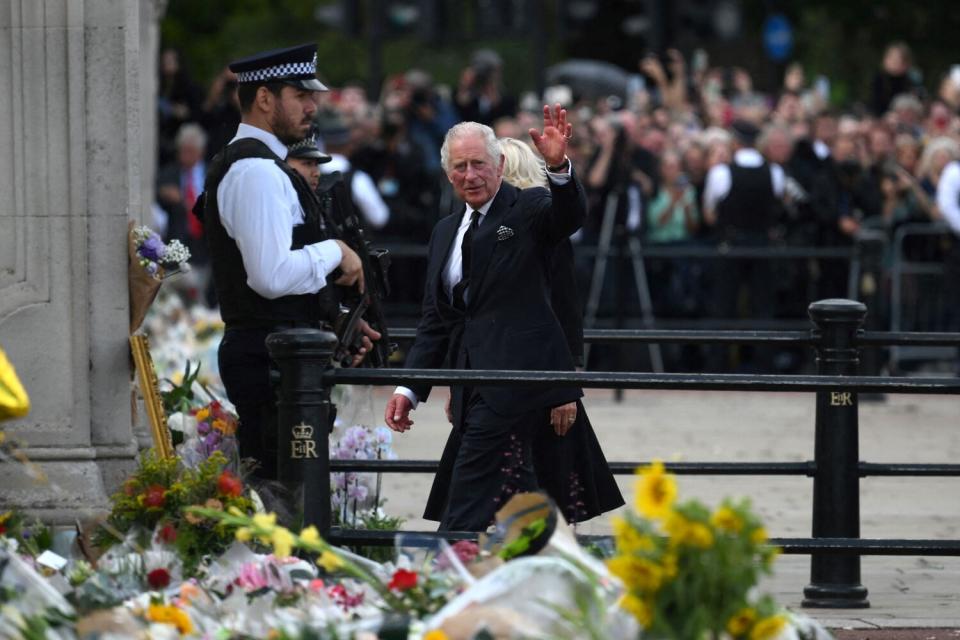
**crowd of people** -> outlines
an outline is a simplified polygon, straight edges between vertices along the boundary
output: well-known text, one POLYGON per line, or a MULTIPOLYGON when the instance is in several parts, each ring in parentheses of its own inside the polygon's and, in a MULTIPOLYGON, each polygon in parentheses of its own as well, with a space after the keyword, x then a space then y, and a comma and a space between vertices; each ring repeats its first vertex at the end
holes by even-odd
MULTIPOLYGON (((320 92, 315 127, 323 150, 335 159, 320 170, 339 170, 350 183, 355 207, 364 215, 375 241, 395 244, 392 302, 417 304, 423 291, 423 257, 404 259, 404 247, 424 247, 437 220, 452 211, 455 203, 440 165, 440 147, 446 132, 459 121, 470 120, 491 125, 498 136, 530 141, 526 131, 539 121, 543 101, 564 103, 574 130, 567 154, 588 192, 588 220, 573 242, 578 246, 582 304, 586 299, 596 253, 582 249, 637 237, 647 246, 850 247, 866 236, 886 242, 886 265, 894 259, 889 242, 900 225, 945 220, 960 234, 960 204, 945 198, 949 164, 960 159, 960 66, 944 76, 930 93, 920 81, 908 45, 894 42, 887 48, 864 99, 839 110, 830 104, 823 81, 810 82, 799 64, 790 65, 776 91, 760 92, 744 69, 711 67, 699 53, 688 62, 677 50, 640 60, 638 74, 622 95, 589 95, 576 87, 550 86, 544 95, 512 95, 504 88, 501 60, 494 51, 477 51, 453 88, 440 85, 418 69, 388 77, 376 102, 359 83, 320 92), (610 237, 602 237, 604 216, 613 216, 610 237)), ((849 295, 846 261, 725 261, 722 268, 706 258, 648 258, 646 266, 654 314, 659 317, 750 318, 802 317, 810 299, 849 295)), ((202 231, 188 213, 203 184, 204 163, 232 138, 240 118, 233 75, 225 69, 204 93, 190 78, 176 50, 164 50, 160 58, 158 219, 168 235, 184 238, 194 253, 198 276, 204 277, 202 231)), ((942 238, 906 245, 912 259, 950 262, 949 233, 942 238)), ((634 316, 641 312, 641 299, 629 285, 629 296, 615 295, 605 285, 599 312, 617 307, 634 316)), ((949 328, 950 318, 939 318, 939 326, 918 328, 949 328)))

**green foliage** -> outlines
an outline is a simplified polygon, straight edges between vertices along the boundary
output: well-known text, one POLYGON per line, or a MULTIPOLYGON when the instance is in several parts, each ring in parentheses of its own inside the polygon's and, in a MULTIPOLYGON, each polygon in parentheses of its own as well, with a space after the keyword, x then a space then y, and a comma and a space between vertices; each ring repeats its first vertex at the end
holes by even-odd
POLYGON ((499 557, 505 560, 509 560, 524 555, 529 549, 534 540, 545 533, 547 526, 545 518, 540 518, 523 527, 519 536, 515 539, 504 545, 498 552, 499 557))
POLYGON ((53 530, 35 518, 31 519, 22 512, 15 509, 0 513, 0 535, 17 540, 19 552, 35 557, 51 548, 53 541, 53 530))
MULTIPOLYGON (((201 366, 198 361, 196 368, 191 371, 191 362, 187 360, 182 381, 179 385, 168 379, 163 380, 171 386, 170 390, 161 391, 161 399, 165 413, 169 415, 178 412, 188 413, 197 402, 193 390, 193 385, 197 380, 201 366)), ((208 396, 213 396, 203 387, 208 396)))
MULTIPOLYGON (((360 528, 367 530, 380 530, 395 531, 401 529, 405 521, 402 517, 393 517, 380 514, 380 508, 375 508, 367 515, 360 519, 360 528)), ((390 546, 360 546, 352 548, 354 552, 371 560, 382 563, 394 560, 394 549, 390 546)))

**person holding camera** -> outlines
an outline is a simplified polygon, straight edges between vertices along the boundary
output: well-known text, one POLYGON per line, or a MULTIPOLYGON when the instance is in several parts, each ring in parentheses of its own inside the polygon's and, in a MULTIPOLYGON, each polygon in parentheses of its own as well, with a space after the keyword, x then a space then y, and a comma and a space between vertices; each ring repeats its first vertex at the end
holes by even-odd
POLYGON ((517 102, 515 97, 505 94, 502 85, 502 60, 496 52, 488 49, 475 51, 470 65, 463 70, 455 97, 456 105, 462 121, 473 121, 488 125, 505 116, 516 116, 517 102))
MULTIPOLYGON (((237 76, 242 120, 232 141, 211 161, 200 206, 210 250, 213 277, 225 329, 218 353, 220 372, 229 399, 236 407, 240 423, 238 437, 241 458, 255 458, 260 466, 255 472, 261 479, 276 479, 278 462, 276 401, 271 383, 271 362, 264 342, 269 334, 296 326, 318 328, 331 321, 339 310, 327 278, 341 285, 364 287, 361 260, 344 242, 330 238, 322 223, 319 203, 308 183, 285 162, 289 145, 298 142, 307 135, 316 109, 315 92, 327 89, 316 79, 316 45, 305 45, 261 53, 233 63, 229 67, 237 76)), ((364 326, 367 339, 363 349, 369 349, 380 334, 364 326)))

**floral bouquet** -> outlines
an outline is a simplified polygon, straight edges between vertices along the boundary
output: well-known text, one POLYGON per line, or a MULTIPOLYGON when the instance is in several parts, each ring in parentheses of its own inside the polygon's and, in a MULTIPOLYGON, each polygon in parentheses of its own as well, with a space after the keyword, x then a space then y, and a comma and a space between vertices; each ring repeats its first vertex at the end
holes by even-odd
POLYGON ((227 459, 221 451, 215 451, 194 469, 188 468, 177 458, 162 458, 151 450, 143 455, 135 472, 111 498, 111 513, 98 532, 95 541, 100 548, 108 548, 128 539, 130 532, 140 532, 140 546, 148 547, 150 534, 173 546, 183 565, 184 574, 188 576, 195 572, 204 556, 223 552, 233 540, 233 532, 218 522, 182 510, 186 507, 194 506, 219 511, 231 508, 240 512, 252 512, 253 505, 240 478, 227 468, 227 459))
POLYGON ((157 233, 144 226, 136 226, 132 220, 129 225, 128 240, 129 263, 128 270, 128 284, 130 300, 130 333, 133 334, 141 324, 150 305, 156 296, 163 279, 177 273, 189 270, 188 261, 190 257, 190 251, 177 239, 165 244, 157 233))
POLYGON ((735 502, 726 500, 713 512, 697 500, 675 503, 677 491, 675 478, 666 472, 661 461, 640 470, 634 511, 613 521, 617 553, 606 562, 610 572, 621 579, 626 589, 619 606, 635 616, 650 638, 721 638, 764 640, 776 637, 788 626, 789 618, 777 608, 770 597, 755 598, 752 592, 761 574, 769 574, 778 550, 768 545, 766 531, 746 500, 735 502))
POLYGON ((173 431, 182 434, 182 441, 176 448, 179 457, 187 468, 198 468, 200 464, 218 452, 227 460, 227 468, 236 474, 239 470, 239 450, 236 435, 238 419, 234 413, 226 408, 216 399, 204 406, 184 412, 179 412, 170 416, 168 423, 173 431))

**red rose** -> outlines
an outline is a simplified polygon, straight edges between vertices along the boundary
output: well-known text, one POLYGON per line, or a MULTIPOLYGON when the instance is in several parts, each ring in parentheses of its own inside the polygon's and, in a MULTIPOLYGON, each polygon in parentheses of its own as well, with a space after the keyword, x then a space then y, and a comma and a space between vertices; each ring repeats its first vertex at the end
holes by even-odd
POLYGON ((0 535, 4 535, 6 533, 7 529, 5 525, 1 524, 0 525, 0 535))
POLYGON ((218 491, 226 496, 237 497, 241 496, 243 491, 243 486, 242 482, 238 477, 228 470, 224 470, 218 479, 218 491))
POLYGON ((403 569, 398 569, 393 575, 388 585, 388 588, 399 591, 405 591, 414 588, 417 584, 418 577, 416 572, 410 571, 403 569))
POLYGON ((168 570, 164 568, 158 568, 151 571, 147 575, 147 582, 152 589, 162 589, 167 587, 171 581, 171 576, 168 570))
POLYGON ((144 505, 149 508, 162 508, 165 503, 165 493, 166 489, 161 485, 154 484, 147 487, 144 493, 144 505))
POLYGON ((158 533, 158 538, 163 542, 167 544, 171 544, 175 542, 177 535, 176 527, 168 523, 161 527, 158 533))

